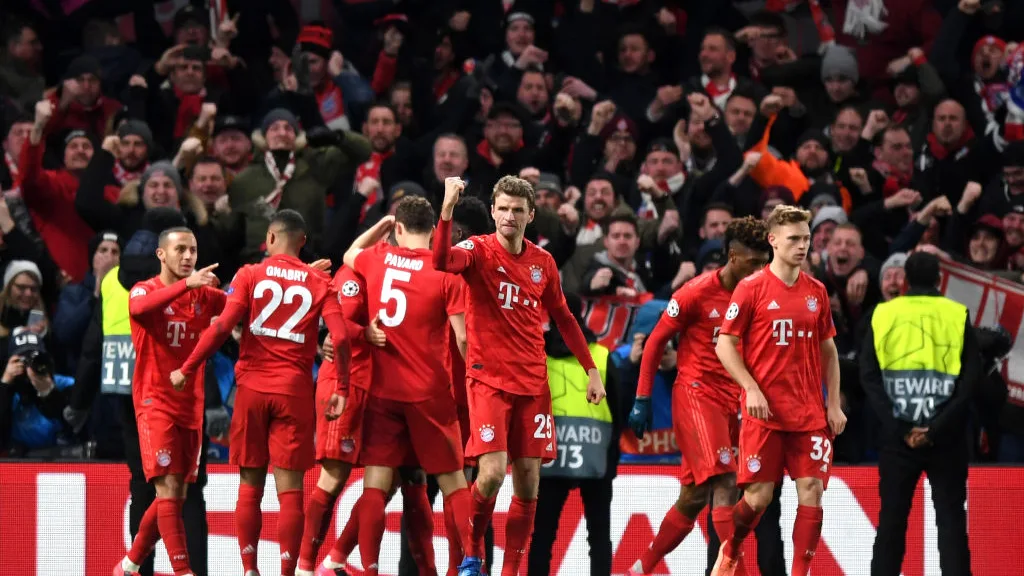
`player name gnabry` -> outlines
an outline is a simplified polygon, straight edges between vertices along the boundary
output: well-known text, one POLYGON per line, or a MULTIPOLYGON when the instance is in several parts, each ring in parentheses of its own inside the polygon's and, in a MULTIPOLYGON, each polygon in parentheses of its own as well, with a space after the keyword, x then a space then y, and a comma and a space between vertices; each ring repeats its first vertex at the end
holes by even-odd
POLYGON ((297 270, 277 267, 278 266, 267 266, 266 271, 266 277, 275 277, 291 281, 305 282, 309 272, 297 270))
POLYGON ((391 253, 386 253, 384 261, 384 265, 416 271, 422 270, 424 264, 422 260, 418 259, 412 259, 400 256, 397 256, 391 253))

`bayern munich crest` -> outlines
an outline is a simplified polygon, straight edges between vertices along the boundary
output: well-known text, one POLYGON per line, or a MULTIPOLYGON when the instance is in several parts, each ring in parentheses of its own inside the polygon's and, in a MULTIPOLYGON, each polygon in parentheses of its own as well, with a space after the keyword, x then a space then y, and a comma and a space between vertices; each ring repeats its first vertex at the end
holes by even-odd
POLYGON ((341 443, 341 448, 342 452, 347 453, 352 453, 355 449, 355 441, 351 438, 344 438, 341 443))
POLYGON ((531 281, 536 284, 542 283, 543 275, 541 270, 538 266, 534 265, 535 266, 531 266, 530 273, 531 281))
POLYGON ((495 434, 494 427, 490 425, 483 425, 480 429, 480 437, 483 442, 488 443, 492 442, 495 438, 495 434))
POLYGON ((718 458, 721 464, 725 465, 729 465, 732 460, 732 450, 727 447, 722 447, 718 449, 718 458))
POLYGON ((171 456, 168 450, 161 450, 157 451, 156 459, 158 466, 164 467, 169 466, 171 462, 171 456))
POLYGON ((812 296, 808 296, 806 300, 807 309, 813 312, 817 311, 818 307, 818 302, 816 297, 812 296))
POLYGON ((747 458, 747 468, 750 473, 756 473, 761 470, 762 464, 759 456, 753 455, 747 458))

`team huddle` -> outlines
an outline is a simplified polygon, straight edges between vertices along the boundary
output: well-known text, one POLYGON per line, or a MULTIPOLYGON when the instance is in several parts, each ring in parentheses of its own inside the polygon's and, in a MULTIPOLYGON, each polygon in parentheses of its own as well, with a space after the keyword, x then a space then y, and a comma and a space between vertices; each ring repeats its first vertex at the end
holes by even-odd
MULTIPOLYGON (((447 178, 440 218, 423 197, 403 198, 394 211, 360 236, 343 256, 344 266, 331 278, 327 259, 306 265, 298 257, 307 235, 298 213, 283 209, 272 218, 266 234, 267 259, 240 269, 225 292, 218 289, 213 266, 195 271, 196 239, 188 228, 166 229, 159 238, 160 275, 134 286, 130 294, 131 330, 137 356, 133 394, 145 474, 158 491, 125 558, 114 568, 114 575, 133 574, 162 537, 175 575, 191 575, 181 513, 187 485, 196 479, 202 443, 205 362, 241 322, 242 326, 229 460, 241 470, 235 520, 244 576, 257 576, 257 552, 262 524, 260 507, 268 469, 272 467, 280 509, 278 524, 282 576, 344 575, 349 553, 358 545, 365 574, 376 575, 388 500, 401 489, 410 550, 422 574, 434 574, 432 509, 425 487, 425 475, 434 475, 444 498, 444 518, 449 545, 448 576, 485 574, 483 538, 509 465, 514 489, 506 523, 502 576, 516 576, 532 535, 541 465, 556 455, 544 343, 544 325, 553 321, 589 377, 587 400, 597 405, 606 394, 583 333, 565 302, 554 258, 523 237, 534 214, 534 191, 528 182, 508 175, 495 184, 490 212, 497 232, 486 234, 459 217, 463 181, 447 178), (354 467, 364 468, 364 488, 343 530, 320 566, 315 564, 338 498, 354 467), (311 381, 322 319, 329 332, 316 385, 311 381), (304 508, 303 477, 317 462, 322 466, 316 488, 304 508)), ((639 437, 650 427, 650 387, 666 342, 681 332, 679 372, 672 398, 675 435, 684 455, 681 493, 650 547, 627 574, 646 575, 691 531, 697 515, 711 499, 713 520, 723 542, 713 574, 743 574, 740 544, 756 523, 786 469, 796 481, 798 497, 793 574, 806 575, 821 532, 821 496, 830 475, 831 440, 846 424, 840 405, 838 364, 828 298, 822 285, 799 270, 809 246, 808 211, 780 205, 764 223, 748 217, 732 222, 726 234, 729 263, 686 284, 675 293, 644 350, 637 399, 629 420, 639 437)))
POLYGON ((186 228, 167 229, 159 237, 160 275, 134 286, 130 293, 131 335, 137 356, 133 392, 145 475, 158 491, 125 558, 113 570, 114 575, 133 574, 162 537, 175 575, 191 575, 181 510, 188 482, 195 481, 201 451, 205 364, 240 322, 243 326, 236 373, 237 389, 230 435, 230 462, 240 468, 240 481, 235 520, 244 575, 257 575, 257 553, 262 523, 260 507, 268 469, 272 467, 280 509, 278 523, 282 575, 344 575, 348 554, 358 545, 365 574, 376 575, 388 499, 401 487, 412 554, 422 573, 434 573, 432 511, 425 489, 425 474, 434 475, 444 496, 450 575, 475 576, 485 573, 483 537, 510 464, 514 495, 506 521, 503 575, 516 575, 532 534, 541 463, 556 453, 544 348, 544 325, 553 321, 589 377, 588 400, 597 405, 606 394, 582 331, 567 306, 553 257, 523 237, 534 214, 534 191, 528 182, 511 176, 500 179, 493 191, 491 213, 497 232, 485 235, 457 218, 464 181, 449 177, 439 220, 423 197, 402 198, 394 212, 358 237, 344 255, 344 266, 331 279, 327 259, 307 265, 298 258, 307 233, 300 214, 284 209, 273 216, 266 234, 267 259, 240 269, 225 292, 218 289, 213 266, 195 271, 196 237, 186 228), (321 565, 314 565, 340 492, 354 466, 364 467, 364 488, 342 533, 321 565), (330 335, 315 387, 311 380, 322 318, 330 335), (303 477, 317 461, 322 465, 316 488, 304 509, 303 477), (469 486, 469 466, 475 467, 475 481, 469 486))

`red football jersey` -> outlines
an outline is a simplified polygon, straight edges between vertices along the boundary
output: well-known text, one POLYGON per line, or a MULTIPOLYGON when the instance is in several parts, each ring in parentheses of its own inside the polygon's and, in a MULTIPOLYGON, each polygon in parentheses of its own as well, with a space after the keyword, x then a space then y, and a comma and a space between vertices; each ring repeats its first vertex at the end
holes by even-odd
POLYGON ((221 313, 226 301, 225 292, 209 287, 188 290, 183 279, 166 287, 158 276, 136 284, 130 292, 131 332, 136 359, 132 384, 133 402, 137 413, 147 410, 153 410, 173 416, 176 422, 191 429, 202 428, 205 392, 204 383, 205 370, 198 370, 196 376, 187 381, 182 391, 175 391, 170 382, 170 373, 181 366, 196 346, 201 332, 209 327, 213 318, 221 313))
POLYGON ((543 326, 549 322, 548 312, 566 307, 558 270, 552 255, 525 239, 520 254, 510 254, 499 242, 495 234, 472 237, 451 248, 453 255, 461 252, 469 259, 469 265, 462 273, 468 288, 469 296, 466 306, 466 317, 468 340, 466 376, 483 382, 494 388, 519 395, 538 395, 550 393, 547 376, 543 326))
POLYGON ((383 348, 372 347, 373 361, 371 395, 406 402, 419 402, 450 391, 449 316, 464 312, 463 282, 460 278, 434 269, 430 249, 410 249, 379 243, 359 253, 354 262, 355 272, 363 278, 367 289, 368 314, 370 318, 380 317, 379 327, 386 333, 387 341, 383 348))
POLYGON ((760 423, 767 427, 788 431, 811 431, 823 429, 827 426, 823 388, 824 384, 820 348, 821 342, 835 336, 827 291, 821 282, 801 271, 794 286, 788 286, 767 268, 742 280, 734 291, 720 332, 741 338, 744 363, 766 398, 774 417, 760 423))
MULTIPOLYGON (((369 390, 371 373, 371 345, 364 339, 363 330, 368 323, 365 284, 350 268, 342 266, 334 276, 334 286, 338 293, 346 325, 349 329, 348 338, 351 356, 350 365, 350 385, 369 390)), ((323 361, 318 374, 318 381, 328 380, 335 384, 337 380, 336 368, 333 361, 323 361)))
POLYGON ((467 406, 468 402, 466 386, 466 363, 460 352, 454 332, 449 335, 450 340, 449 351, 451 363, 452 394, 458 406, 467 406))
POLYGON ((274 255, 259 263, 245 266, 238 271, 229 288, 229 304, 241 304, 248 310, 247 326, 243 329, 236 371, 238 384, 260 392, 301 396, 314 394, 312 370, 317 348, 320 315, 342 314, 339 298, 328 274, 311 268, 296 258, 285 255, 274 255))
POLYGON ((701 275, 684 284, 674 293, 656 327, 646 343, 637 395, 649 397, 653 379, 662 356, 665 342, 675 334, 680 334, 678 349, 678 370, 675 386, 685 386, 690 393, 715 402, 729 409, 735 409, 742 389, 734 382, 720 362, 714 350, 718 337, 718 333, 733 294, 722 286, 718 269, 701 275), (647 355, 647 347, 653 345, 652 353, 647 355))

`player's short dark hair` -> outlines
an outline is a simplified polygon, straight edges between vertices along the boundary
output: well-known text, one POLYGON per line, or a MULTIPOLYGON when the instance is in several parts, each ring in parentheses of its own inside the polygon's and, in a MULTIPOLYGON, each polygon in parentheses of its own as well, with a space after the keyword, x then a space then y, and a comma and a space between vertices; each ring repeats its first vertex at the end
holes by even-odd
POLYGON ((608 222, 607 230, 610 231, 612 225, 616 223, 626 223, 633 227, 635 234, 639 235, 639 226, 637 218, 632 212, 621 211, 619 212, 615 212, 609 217, 608 222))
POLYGON ((434 211, 429 201, 421 196, 406 196, 398 201, 394 215, 396 223, 400 223, 410 232, 416 234, 427 234, 432 231, 436 219, 434 211))
POLYGON ((307 227, 304 217, 298 212, 291 209, 284 209, 276 212, 269 222, 268 228, 277 224, 281 233, 292 235, 303 234, 307 234, 307 227))
POLYGON ((536 197, 532 184, 524 179, 511 175, 505 175, 494 186, 492 194, 492 204, 498 196, 502 194, 513 197, 524 198, 527 202, 529 210, 534 210, 536 197))
POLYGON ((476 197, 470 196, 465 196, 459 200, 453 211, 453 222, 462 227, 467 231, 470 236, 487 234, 493 231, 493 221, 486 206, 483 201, 476 197))
POLYGON ((937 286, 941 277, 939 257, 931 253, 922 251, 917 251, 910 255, 904 264, 905 278, 908 287, 913 288, 931 289, 937 286))
POLYGON ((724 245, 728 251, 733 242, 737 243, 753 251, 769 253, 771 249, 767 239, 768 228, 765 221, 749 216, 739 218, 735 218, 727 226, 724 237, 724 245))
POLYGON ((724 28, 715 26, 706 29, 703 37, 706 38, 712 35, 719 36, 724 39, 728 49, 735 52, 737 47, 735 38, 729 31, 724 28))
POLYGON ((177 226, 168 228, 161 231, 158 237, 158 247, 164 247, 171 235, 179 233, 193 235, 194 237, 194 233, 190 228, 183 226, 177 226))
POLYGON ((811 219, 811 212, 805 209, 793 205, 780 204, 775 207, 769 215, 766 221, 769 230, 782 226, 791 224, 810 223, 811 219))

